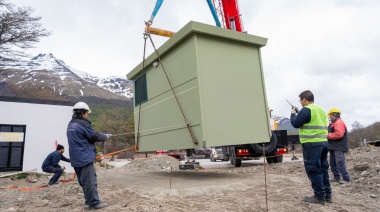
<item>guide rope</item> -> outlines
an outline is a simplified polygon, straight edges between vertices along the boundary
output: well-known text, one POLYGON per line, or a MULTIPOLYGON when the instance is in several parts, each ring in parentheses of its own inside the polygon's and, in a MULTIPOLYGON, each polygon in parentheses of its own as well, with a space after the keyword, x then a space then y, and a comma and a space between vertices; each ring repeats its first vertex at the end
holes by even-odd
MULTIPOLYGON (((17 188, 22 191, 27 191, 36 190, 42 188, 48 187, 48 185, 39 185, 41 186, 27 187, 10 186, 3 188, 0 187, 0 191, 2 190, 15 189, 17 188)), ((76 173, 74 171, 74 174, 72 178, 70 178, 67 180, 62 179, 58 181, 63 183, 65 182, 69 182, 73 181, 76 177, 76 173)))

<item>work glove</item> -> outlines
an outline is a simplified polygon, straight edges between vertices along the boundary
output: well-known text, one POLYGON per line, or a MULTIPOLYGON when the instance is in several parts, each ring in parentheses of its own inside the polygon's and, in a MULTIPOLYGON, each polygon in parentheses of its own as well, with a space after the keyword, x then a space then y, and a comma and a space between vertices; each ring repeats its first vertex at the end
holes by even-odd
POLYGON ((107 140, 110 139, 111 139, 112 135, 113 134, 106 134, 107 140))
POLYGON ((299 112, 298 108, 294 106, 292 106, 291 110, 291 114, 295 114, 299 112))

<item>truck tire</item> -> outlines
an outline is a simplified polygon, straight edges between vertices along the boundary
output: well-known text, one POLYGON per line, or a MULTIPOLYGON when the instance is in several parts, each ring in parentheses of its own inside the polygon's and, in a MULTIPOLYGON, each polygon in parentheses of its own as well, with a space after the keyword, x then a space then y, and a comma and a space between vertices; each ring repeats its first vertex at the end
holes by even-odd
POLYGON ((259 143, 251 144, 251 146, 256 153, 262 154, 264 151, 266 155, 267 154, 273 151, 277 145, 277 137, 275 133, 273 132, 272 131, 272 136, 270 142, 266 143, 259 143))

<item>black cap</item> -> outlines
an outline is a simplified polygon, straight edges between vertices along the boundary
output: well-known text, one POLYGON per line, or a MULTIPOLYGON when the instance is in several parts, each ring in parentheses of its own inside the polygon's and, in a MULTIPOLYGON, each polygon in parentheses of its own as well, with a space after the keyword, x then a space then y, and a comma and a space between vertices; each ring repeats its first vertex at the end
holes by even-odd
POLYGON ((57 150, 65 149, 64 148, 64 146, 63 146, 59 144, 58 143, 57 150))

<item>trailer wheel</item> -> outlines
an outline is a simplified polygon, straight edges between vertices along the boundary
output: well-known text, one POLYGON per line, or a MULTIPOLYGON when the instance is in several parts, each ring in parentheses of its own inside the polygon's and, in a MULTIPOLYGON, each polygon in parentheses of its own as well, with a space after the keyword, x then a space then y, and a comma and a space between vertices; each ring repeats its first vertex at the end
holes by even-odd
POLYGON ((272 136, 270 142, 266 143, 259 143, 251 144, 251 146, 254 150, 255 152, 260 154, 261 152, 261 155, 264 151, 266 155, 267 154, 273 151, 277 145, 277 137, 275 133, 273 132, 272 131, 272 136))
POLYGON ((276 155, 274 156, 266 157, 267 163, 282 163, 283 161, 283 155, 276 155))
POLYGON ((230 160, 232 160, 235 162, 233 163, 235 166, 236 167, 241 167, 242 163, 242 159, 241 158, 237 158, 235 157, 230 160))
POLYGON ((276 155, 278 156, 274 158, 276 159, 275 163, 282 163, 283 161, 283 155, 276 155))
POLYGON ((229 160, 230 158, 230 163, 234 165, 235 165, 235 160, 232 159, 235 158, 235 148, 234 147, 230 147, 227 149, 229 152, 230 157, 229 160))
POLYGON ((232 157, 230 158, 231 160, 231 164, 232 164, 236 167, 241 167, 242 163, 242 159, 240 158, 232 157))
POLYGON ((269 164, 274 163, 275 163, 274 160, 274 158, 270 157, 266 157, 266 158, 267 163, 271 163, 269 164))

